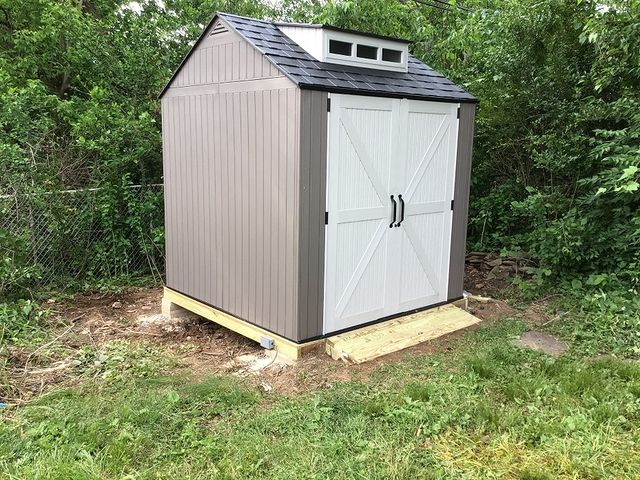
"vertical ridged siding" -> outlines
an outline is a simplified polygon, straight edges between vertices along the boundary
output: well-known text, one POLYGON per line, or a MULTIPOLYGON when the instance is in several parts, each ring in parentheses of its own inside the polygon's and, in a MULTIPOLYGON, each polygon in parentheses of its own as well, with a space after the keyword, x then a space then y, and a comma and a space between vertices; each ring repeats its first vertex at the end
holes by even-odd
POLYGON ((224 22, 220 20, 210 27, 205 37, 172 82, 171 88, 229 82, 243 80, 278 77, 283 75, 279 70, 252 46, 246 42, 243 38, 228 27, 226 32, 210 35, 224 22))
POLYGON ((162 100, 166 226, 167 286, 264 328, 294 340, 298 340, 299 204, 301 200, 299 178, 300 91, 288 80, 282 79, 287 88, 273 88, 269 80, 282 75, 261 55, 233 31, 209 36, 191 56, 162 100), (218 85, 209 91, 184 89, 196 85, 218 85), (232 84, 232 92, 221 87, 232 84))
POLYGON ((461 104, 459 121, 455 179, 454 194, 454 205, 452 225, 450 258, 448 296, 449 300, 460 298, 463 294, 463 283, 464 279, 467 225, 473 142, 475 114, 475 104, 461 104))
POLYGON ((307 90, 301 90, 300 129, 300 178, 299 189, 300 193, 299 256, 299 299, 298 303, 299 321, 299 340, 309 339, 322 334, 323 327, 324 293, 325 231, 324 219, 326 204, 327 117, 327 93, 307 90))

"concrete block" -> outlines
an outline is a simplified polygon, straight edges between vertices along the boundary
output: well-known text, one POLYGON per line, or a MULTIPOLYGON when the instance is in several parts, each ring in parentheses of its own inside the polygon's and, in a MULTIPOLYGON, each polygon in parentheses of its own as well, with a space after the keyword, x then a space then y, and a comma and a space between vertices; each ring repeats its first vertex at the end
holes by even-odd
POLYGON ((174 319, 192 317, 196 316, 195 314, 184 308, 174 303, 170 300, 165 297, 162 298, 161 310, 162 314, 170 319, 174 319))

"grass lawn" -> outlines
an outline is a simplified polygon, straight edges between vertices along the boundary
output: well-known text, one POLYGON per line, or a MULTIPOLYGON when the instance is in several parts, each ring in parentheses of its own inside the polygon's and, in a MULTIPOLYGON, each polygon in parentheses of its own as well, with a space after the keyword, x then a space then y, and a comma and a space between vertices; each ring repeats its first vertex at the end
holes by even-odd
POLYGON ((329 388, 288 396, 266 394, 248 382, 230 376, 198 377, 154 375, 152 367, 168 362, 156 351, 136 352, 136 361, 151 366, 147 378, 139 378, 135 370, 125 370, 107 379, 89 379, 72 388, 45 394, 23 407, 5 409, 0 426, 0 479, 203 479, 207 478, 338 479, 613 479, 640 478, 640 364, 608 357, 582 358, 568 354, 557 361, 541 353, 515 348, 509 341, 527 327, 519 321, 508 319, 463 334, 448 343, 454 348, 429 355, 407 354, 401 361, 382 364, 364 380, 335 383, 329 388))

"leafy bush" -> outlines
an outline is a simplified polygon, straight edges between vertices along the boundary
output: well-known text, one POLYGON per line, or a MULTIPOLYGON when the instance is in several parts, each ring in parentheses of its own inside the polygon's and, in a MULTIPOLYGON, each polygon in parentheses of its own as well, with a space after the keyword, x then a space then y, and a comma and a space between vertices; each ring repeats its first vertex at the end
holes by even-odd
POLYGON ((45 335, 43 322, 48 316, 48 311, 42 310, 32 301, 23 300, 13 303, 0 303, 0 350, 6 344, 34 344, 41 340, 45 335))

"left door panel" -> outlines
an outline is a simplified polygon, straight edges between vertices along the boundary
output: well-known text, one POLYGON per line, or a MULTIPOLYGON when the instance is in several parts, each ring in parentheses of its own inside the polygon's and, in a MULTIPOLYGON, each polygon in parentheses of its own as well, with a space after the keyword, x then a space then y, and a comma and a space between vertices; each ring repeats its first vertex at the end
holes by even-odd
POLYGON ((393 130, 398 123, 392 119, 397 113, 392 99, 333 95, 329 122, 328 177, 327 203, 329 215, 326 233, 326 274, 324 334, 375 320, 390 314, 389 290, 385 285, 389 277, 387 256, 397 246, 392 243, 398 239, 391 234, 391 204, 389 189, 393 152, 393 138, 399 133, 393 130))

